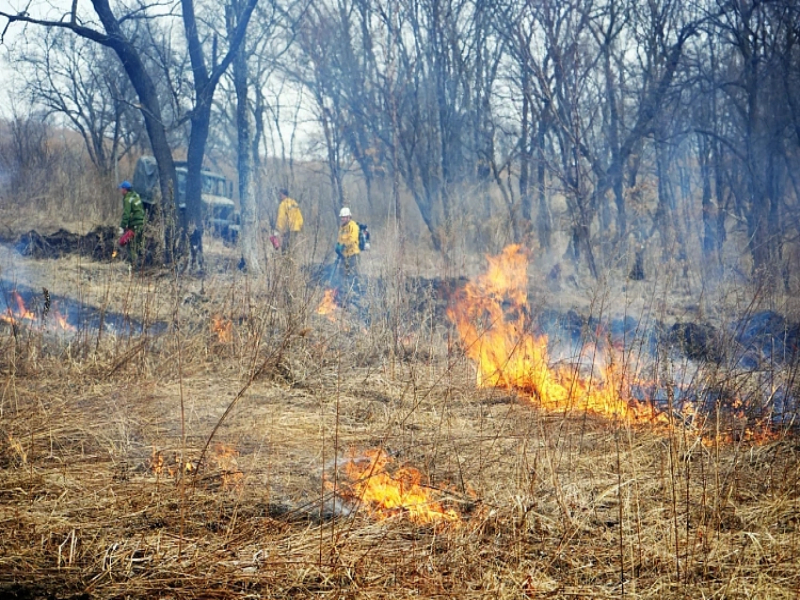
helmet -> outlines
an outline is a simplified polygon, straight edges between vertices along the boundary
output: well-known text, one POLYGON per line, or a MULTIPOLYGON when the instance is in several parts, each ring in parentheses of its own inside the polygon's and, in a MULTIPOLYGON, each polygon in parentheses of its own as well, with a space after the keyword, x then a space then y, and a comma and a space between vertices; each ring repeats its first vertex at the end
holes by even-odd
POLYGON ((128 181, 126 180, 121 183, 120 182, 119 188, 128 190, 132 189, 132 184, 128 181))
POLYGON ((349 208, 345 207, 340 210, 339 217, 351 217, 351 212, 349 208))

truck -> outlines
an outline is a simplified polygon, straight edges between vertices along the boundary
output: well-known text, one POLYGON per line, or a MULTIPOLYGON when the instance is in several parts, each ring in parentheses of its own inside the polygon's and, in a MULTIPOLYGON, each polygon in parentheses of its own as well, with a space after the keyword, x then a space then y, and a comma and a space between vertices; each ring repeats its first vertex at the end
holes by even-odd
MULTIPOLYGON (((201 172, 202 181, 201 206, 204 229, 230 243, 234 243, 238 240, 242 218, 233 199, 233 183, 224 176, 204 167, 201 172)), ((134 190, 139 194, 149 214, 153 213, 158 187, 158 172, 155 157, 144 155, 137 160, 132 183, 134 190)), ((177 182, 176 203, 177 210, 184 210, 186 206, 185 196, 187 172, 186 161, 175 161, 177 182)))

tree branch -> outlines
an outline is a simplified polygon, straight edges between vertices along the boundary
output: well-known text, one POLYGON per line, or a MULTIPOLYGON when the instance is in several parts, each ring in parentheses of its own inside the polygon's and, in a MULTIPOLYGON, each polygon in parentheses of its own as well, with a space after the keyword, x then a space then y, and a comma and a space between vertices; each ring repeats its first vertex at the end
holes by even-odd
POLYGON ((106 46, 112 45, 110 36, 102 32, 77 24, 74 20, 74 14, 71 13, 71 19, 69 22, 38 19, 29 16, 27 12, 18 13, 16 15, 0 11, 0 16, 9 19, 0 37, 0 43, 3 43, 6 32, 12 23, 19 22, 47 27, 60 28, 70 30, 80 36, 91 40, 106 46))

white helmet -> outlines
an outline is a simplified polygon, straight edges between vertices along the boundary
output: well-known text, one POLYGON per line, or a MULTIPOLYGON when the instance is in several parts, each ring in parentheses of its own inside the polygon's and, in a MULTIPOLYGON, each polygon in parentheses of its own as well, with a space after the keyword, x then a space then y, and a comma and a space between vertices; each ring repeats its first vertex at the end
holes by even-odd
POLYGON ((351 212, 349 208, 348 207, 344 207, 340 210, 339 217, 351 217, 351 212))

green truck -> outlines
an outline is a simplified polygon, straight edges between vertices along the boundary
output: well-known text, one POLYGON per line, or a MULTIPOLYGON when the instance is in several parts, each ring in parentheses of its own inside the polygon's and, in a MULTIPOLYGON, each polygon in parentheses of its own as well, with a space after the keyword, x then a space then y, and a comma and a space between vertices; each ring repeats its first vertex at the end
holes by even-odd
MULTIPOLYGON (((241 222, 241 217, 233 199, 233 183, 220 174, 204 168, 201 173, 202 179, 202 193, 201 198, 204 229, 230 243, 234 243, 238 240, 241 222)), ((138 192, 150 215, 154 205, 157 199, 158 185, 158 172, 155 158, 151 156, 142 156, 137 161, 132 182, 134 190, 138 192)), ((176 205, 179 210, 185 209, 185 196, 187 169, 185 161, 176 161, 177 190, 176 205)))

